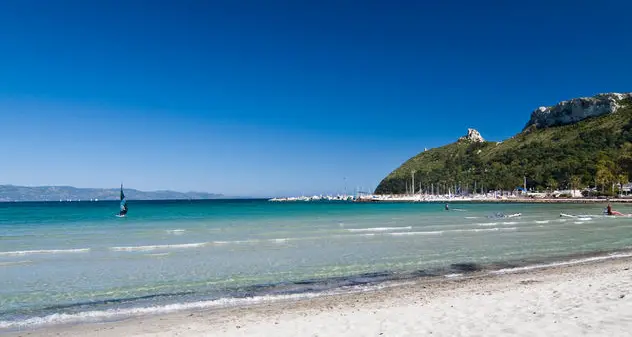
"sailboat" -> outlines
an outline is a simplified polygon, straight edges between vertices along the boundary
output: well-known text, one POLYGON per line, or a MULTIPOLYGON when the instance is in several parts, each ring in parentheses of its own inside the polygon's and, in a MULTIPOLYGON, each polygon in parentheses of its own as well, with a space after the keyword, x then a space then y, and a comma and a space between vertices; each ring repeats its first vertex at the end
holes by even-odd
POLYGON ((125 217, 128 211, 127 201, 124 194, 123 190, 123 186, 121 183, 120 196, 120 209, 119 214, 115 215, 118 217, 125 217))

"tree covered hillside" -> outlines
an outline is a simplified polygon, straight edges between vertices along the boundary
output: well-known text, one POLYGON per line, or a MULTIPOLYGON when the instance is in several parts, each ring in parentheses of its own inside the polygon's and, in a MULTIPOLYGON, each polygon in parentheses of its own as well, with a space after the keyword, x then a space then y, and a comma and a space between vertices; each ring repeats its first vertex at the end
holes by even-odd
POLYGON ((411 158, 381 181, 375 192, 377 194, 401 194, 412 191, 410 187, 414 174, 415 192, 421 189, 428 192, 432 189, 437 193, 447 193, 449 186, 452 193, 455 189, 472 191, 475 185, 477 190, 510 190, 523 185, 523 176, 527 178, 527 188, 542 190, 551 188, 596 186, 605 191, 610 191, 613 183, 626 183, 632 173, 632 99, 626 98, 616 112, 596 117, 589 118, 573 124, 538 129, 534 124, 515 136, 502 142, 478 142, 465 139, 448 145, 423 152, 411 158))

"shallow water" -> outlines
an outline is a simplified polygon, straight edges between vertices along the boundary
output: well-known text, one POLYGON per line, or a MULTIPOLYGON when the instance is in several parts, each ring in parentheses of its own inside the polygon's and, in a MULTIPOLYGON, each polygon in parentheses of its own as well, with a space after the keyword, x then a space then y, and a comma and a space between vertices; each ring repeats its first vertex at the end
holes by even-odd
MULTIPOLYGON (((602 216, 603 205, 548 204, 452 204, 452 211, 444 212, 442 204, 402 203, 275 203, 262 200, 215 200, 211 201, 175 201, 129 202, 130 212, 127 218, 113 217, 119 206, 114 202, 34 203, 0 203, 0 328, 13 328, 40 323, 116 317, 135 314, 254 301, 271 297, 299 296, 321 291, 344 291, 405 276, 443 273, 453 276, 479 266, 521 261, 547 261, 574 255, 623 249, 632 246, 632 218, 602 216), (519 218, 488 218, 496 212, 523 213, 519 218), (574 218, 560 217, 560 213, 580 215, 574 218)), ((632 213, 632 206, 617 205, 617 211, 632 213)))

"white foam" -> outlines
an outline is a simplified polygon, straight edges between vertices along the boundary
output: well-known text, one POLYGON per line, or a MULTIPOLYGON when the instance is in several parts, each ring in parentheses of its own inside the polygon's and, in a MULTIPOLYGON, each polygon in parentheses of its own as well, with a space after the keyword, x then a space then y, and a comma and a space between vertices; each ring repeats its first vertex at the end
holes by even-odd
POLYGON ((278 238, 276 239, 272 239, 269 241, 273 242, 278 243, 283 243, 288 241, 290 239, 288 238, 278 238))
POLYGON ((98 321, 106 319, 116 319, 149 314, 161 314, 185 310, 193 310, 217 307, 254 304, 268 302, 283 300, 295 300, 305 298, 311 298, 323 295, 322 294, 312 293, 303 293, 305 294, 273 295, 259 296, 244 298, 225 298, 214 300, 156 306, 119 309, 97 310, 71 314, 58 313, 42 317, 36 317, 18 321, 0 321, 0 329, 12 329, 43 325, 98 321))
POLYGON ((504 222, 498 222, 480 223, 479 223, 474 224, 478 226, 482 226, 486 227, 488 226, 507 225, 513 225, 520 224, 518 223, 524 224, 524 222, 508 221, 504 222))
POLYGON ((575 221, 574 224, 582 224, 585 222, 581 221, 575 221))
POLYGON ((493 228, 487 228, 461 229, 450 230, 438 231, 430 231, 412 232, 390 233, 386 233, 393 236, 412 235, 439 235, 451 233, 466 232, 477 232, 500 231, 513 231, 518 229, 515 227, 509 227, 505 228, 499 227, 493 228))
POLYGON ((456 273, 452 274, 448 274, 444 276, 447 278, 454 278, 462 276, 464 274, 459 273, 456 273))
POLYGON ((115 319, 121 319, 136 316, 155 314, 163 314, 180 311, 189 310, 197 310, 211 308, 247 305, 279 301, 307 299, 343 293, 354 293, 372 291, 393 287, 403 286, 415 284, 415 282, 405 281, 407 282, 389 282, 372 285, 359 285, 348 287, 344 287, 326 292, 279 295, 268 295, 240 298, 223 298, 215 300, 202 301, 145 307, 128 308, 88 311, 72 314, 57 313, 42 317, 35 317, 18 321, 0 321, 0 329, 15 329, 46 325, 63 324, 85 322, 94 322, 115 319))
POLYGON ((79 249, 60 249, 38 250, 34 250, 14 251, 0 252, 0 256, 18 256, 22 255, 43 254, 55 254, 74 253, 78 253, 89 252, 91 248, 81 248, 79 249))
POLYGON ((393 236, 412 235, 440 235, 445 232, 443 231, 422 231, 418 232, 404 232, 390 233, 386 233, 393 236))
POLYGON ((29 264, 33 262, 29 260, 23 260, 23 261, 5 262, 0 262, 0 267, 18 265, 20 265, 29 264))
POLYGON ((202 242, 200 243, 174 244, 170 245, 157 245, 139 246, 117 247, 110 247, 110 250, 115 251, 148 251, 166 249, 176 249, 191 248, 195 248, 202 247, 208 244, 208 242, 202 242))
POLYGON ((540 221, 535 221, 535 223, 540 224, 546 224, 550 222, 550 220, 542 220, 540 221))
POLYGON ((346 229, 347 231, 352 232, 379 232, 390 231, 409 230, 413 228, 411 226, 407 226, 405 227, 384 227, 364 228, 354 228, 346 229))
POLYGON ((578 219, 578 220, 583 221, 589 221, 593 219, 590 217, 581 217, 579 218, 578 219))
POLYGON ((250 243, 257 243, 261 241, 257 239, 251 239, 249 240, 243 240, 229 241, 229 243, 239 244, 250 243))
POLYGON ((179 235, 180 235, 187 231, 184 229, 175 229, 171 230, 166 230, 166 232, 170 234, 179 235))
POLYGON ((454 230, 446 231, 447 232, 479 232, 498 231, 513 231, 518 229, 515 227, 510 227, 504 228, 496 227, 494 228, 487 228, 477 229, 479 228, 471 229, 454 230))
POLYGON ((472 216, 469 216, 467 217, 463 217, 466 219, 477 219, 481 217, 472 216))
POLYGON ((538 269, 553 267, 564 266, 604 260, 623 258, 632 257, 632 253, 614 253, 609 255, 603 256, 599 256, 581 259, 576 259, 565 261, 556 262, 545 264, 540 264, 521 267, 500 269, 500 270, 491 271, 490 274, 499 274, 512 273, 531 270, 538 269))
MULTIPOLYGON (((245 240, 225 241, 216 241, 210 242, 210 244, 217 245, 238 244, 257 243, 261 241, 257 239, 252 239, 250 240, 245 240)), ((289 240, 289 238, 281 238, 277 239, 271 239, 267 241, 276 242, 281 242, 289 240)))

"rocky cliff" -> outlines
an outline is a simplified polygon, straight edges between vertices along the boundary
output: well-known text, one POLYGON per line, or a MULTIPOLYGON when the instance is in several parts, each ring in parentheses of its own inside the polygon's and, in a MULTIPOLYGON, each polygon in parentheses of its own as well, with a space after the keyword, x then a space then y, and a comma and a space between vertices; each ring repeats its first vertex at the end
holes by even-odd
POLYGON ((551 107, 540 107, 531 113, 531 117, 524 129, 534 126, 537 128, 565 125, 575 123, 590 117, 594 117, 603 115, 613 113, 622 107, 622 102, 632 97, 632 93, 607 93, 596 95, 592 97, 584 97, 563 101, 551 107))
POLYGON ((477 130, 470 128, 468 128, 468 133, 464 136, 459 138, 459 141, 482 142, 486 141, 484 139, 477 130))

